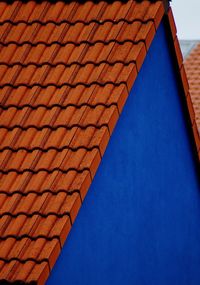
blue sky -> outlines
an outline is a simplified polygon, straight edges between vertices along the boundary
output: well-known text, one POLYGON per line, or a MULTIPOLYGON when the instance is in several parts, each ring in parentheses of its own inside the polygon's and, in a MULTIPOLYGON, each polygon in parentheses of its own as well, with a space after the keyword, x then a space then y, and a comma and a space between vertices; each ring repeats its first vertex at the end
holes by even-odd
POLYGON ((179 38, 182 39, 196 39, 200 40, 200 0, 188 0, 190 1, 182 0, 172 0, 171 6, 172 6, 176 22, 178 33, 179 38))

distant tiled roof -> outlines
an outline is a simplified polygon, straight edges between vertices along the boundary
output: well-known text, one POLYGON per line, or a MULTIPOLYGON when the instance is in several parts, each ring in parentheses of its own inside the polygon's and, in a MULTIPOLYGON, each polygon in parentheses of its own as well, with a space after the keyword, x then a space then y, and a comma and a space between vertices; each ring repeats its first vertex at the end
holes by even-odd
POLYGON ((145 1, 139 4, 132 0, 125 3, 118 1, 112 3, 102 2, 86 2, 81 4, 77 1, 59 2, 53 4, 49 1, 43 1, 39 4, 33 1, 27 2, 15 1, 11 4, 0 2, 0 170, 0 279, 8 282, 21 281, 25 283, 34 282, 38 284, 44 284, 60 252, 94 176, 103 155, 111 134, 121 112, 127 97, 164 13, 162 2, 152 3, 145 1))
POLYGON ((187 58, 186 57, 185 63, 186 71, 189 82, 189 88, 191 99, 192 104, 191 105, 192 113, 193 111, 195 133, 195 137, 197 145, 198 145, 199 155, 200 157, 200 44, 198 44, 191 52, 187 58))
POLYGON ((185 97, 187 105, 188 111, 188 113, 190 117, 190 123, 193 132, 198 154, 199 162, 200 160, 200 136, 197 127, 197 121, 195 120, 195 116, 192 101, 190 92, 189 87, 188 76, 187 76, 185 67, 186 65, 187 68, 187 64, 185 65, 183 59, 183 57, 180 46, 180 43, 177 37, 177 31, 176 26, 171 7, 169 7, 168 13, 168 17, 169 25, 174 44, 174 49, 176 58, 178 65, 179 70, 182 83, 183 90, 183 94, 185 97))
POLYGON ((180 40, 180 44, 182 53, 184 58, 186 58, 194 48, 198 45, 199 41, 195 40, 180 40))

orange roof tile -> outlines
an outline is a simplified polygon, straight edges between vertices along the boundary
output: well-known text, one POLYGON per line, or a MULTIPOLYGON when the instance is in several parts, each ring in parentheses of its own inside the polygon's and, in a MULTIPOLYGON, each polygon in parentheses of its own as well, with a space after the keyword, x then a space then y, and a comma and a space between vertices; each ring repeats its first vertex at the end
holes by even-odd
POLYGON ((192 51, 185 61, 185 66, 187 75, 189 82, 189 90, 190 96, 188 96, 188 104, 192 114, 193 114, 193 120, 194 128, 195 140, 198 147, 199 155, 199 159, 200 157, 200 44, 198 44, 196 48, 192 50, 192 51))
POLYGON ((32 1, 15 1, 11 4, 0 2, 0 167, 0 279, 9 282, 20 281, 25 283, 34 282, 44 284, 61 250, 101 160, 108 142, 128 95, 164 13, 164 8, 161 1, 154 3, 147 1, 138 2, 131 0, 125 3, 118 1, 111 3, 102 1, 96 3, 89 1, 81 4, 77 1, 69 2, 57 2, 43 1, 39 3, 32 1))

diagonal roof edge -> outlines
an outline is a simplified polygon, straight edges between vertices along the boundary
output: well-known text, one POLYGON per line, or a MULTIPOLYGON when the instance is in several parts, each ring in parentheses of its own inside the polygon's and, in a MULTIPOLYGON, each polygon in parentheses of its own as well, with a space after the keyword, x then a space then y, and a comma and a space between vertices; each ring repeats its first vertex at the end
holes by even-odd
POLYGON ((191 95, 189 91, 189 84, 183 62, 183 56, 181 50, 179 41, 177 35, 177 31, 172 9, 170 6, 167 13, 167 18, 170 32, 176 59, 179 73, 179 75, 181 79, 182 86, 185 97, 185 103, 187 107, 188 119, 189 117, 191 131, 193 134, 194 142, 194 146, 196 145, 198 164, 200 161, 200 136, 198 130, 197 124, 195 119, 195 115, 191 98, 191 95))
POLYGON ((163 2, 163 3, 165 10, 166 14, 167 13, 169 8, 169 1, 172 1, 170 0, 162 0, 163 2))

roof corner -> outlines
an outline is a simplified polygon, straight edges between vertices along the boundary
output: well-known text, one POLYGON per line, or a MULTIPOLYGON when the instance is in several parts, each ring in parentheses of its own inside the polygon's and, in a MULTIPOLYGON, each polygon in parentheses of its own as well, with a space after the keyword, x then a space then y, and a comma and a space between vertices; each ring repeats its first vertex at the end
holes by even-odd
POLYGON ((166 15, 167 14, 169 9, 169 5, 170 7, 169 2, 172 0, 162 0, 164 7, 166 15))

